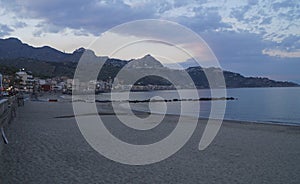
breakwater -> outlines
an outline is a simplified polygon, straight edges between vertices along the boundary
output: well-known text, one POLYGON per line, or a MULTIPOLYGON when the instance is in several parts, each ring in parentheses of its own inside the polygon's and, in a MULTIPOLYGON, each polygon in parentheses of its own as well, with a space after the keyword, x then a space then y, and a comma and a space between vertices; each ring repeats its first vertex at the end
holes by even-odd
POLYGON ((95 102, 101 103, 118 102, 123 102, 136 103, 140 103, 157 102, 172 102, 189 101, 207 101, 224 100, 237 100, 236 98, 232 97, 221 97, 219 98, 207 98, 191 99, 159 99, 153 99, 137 100, 95 100, 95 102))

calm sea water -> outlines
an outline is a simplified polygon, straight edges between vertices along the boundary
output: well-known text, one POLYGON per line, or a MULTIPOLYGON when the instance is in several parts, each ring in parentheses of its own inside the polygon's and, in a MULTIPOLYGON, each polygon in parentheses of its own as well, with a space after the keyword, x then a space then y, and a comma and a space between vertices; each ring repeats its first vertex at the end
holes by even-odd
MULTIPOLYGON (((300 88, 241 88, 237 89, 227 89, 227 97, 234 97, 238 100, 226 101, 226 109, 224 119, 250 121, 255 122, 274 123, 281 124, 300 125, 300 88)), ((181 114, 193 116, 209 117, 211 110, 211 101, 198 101, 192 102, 167 102, 167 113, 172 114, 181 114), (186 107, 182 112, 180 109, 181 103, 185 103, 186 107), (200 110, 196 108, 199 104, 200 102, 200 110)), ((137 99, 141 100, 144 99, 148 99, 155 96, 159 96, 165 99, 172 99, 179 98, 177 91, 153 91, 149 92, 140 92, 130 93, 130 100, 137 99)), ((144 111, 149 111, 149 103, 139 103, 130 105, 132 109, 144 111)), ((163 104, 156 102, 150 104, 152 112, 161 113, 162 111, 163 104)), ((199 97, 210 97, 210 90, 198 90, 199 97)), ((190 90, 181 90, 184 98, 193 98, 190 90)), ((98 99, 107 99, 110 94, 103 94, 98 96, 98 99)), ((127 99, 123 93, 118 93, 117 98, 120 99, 127 99)), ((215 103, 222 103, 220 100, 215 103)), ((220 95, 215 97, 221 97, 220 95)))

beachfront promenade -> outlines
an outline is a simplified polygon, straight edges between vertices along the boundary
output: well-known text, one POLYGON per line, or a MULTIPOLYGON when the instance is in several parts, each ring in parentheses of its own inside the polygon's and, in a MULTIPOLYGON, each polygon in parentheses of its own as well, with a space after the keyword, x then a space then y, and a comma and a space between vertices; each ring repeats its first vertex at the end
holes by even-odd
MULTIPOLYGON (((63 100, 58 102, 34 101, 26 101, 24 106, 17 109, 17 116, 7 129, 6 133, 9 143, 5 145, 1 141, 0 170, 0 184, 34 183, 38 184, 71 183, 89 184, 94 183, 223 183, 270 183, 274 184, 279 183, 300 183, 300 127, 251 124, 252 123, 225 122, 213 143, 205 150, 201 152, 197 149, 206 120, 201 120, 191 139, 178 153, 159 163, 143 166, 131 166, 120 164, 103 157, 91 148, 80 133, 73 114, 71 101, 63 100)), ((109 120, 112 132, 129 141, 134 142, 142 135, 135 133, 130 134, 121 126, 117 126, 117 120, 115 116, 104 113, 101 117, 104 121, 109 120)), ((165 118, 166 129, 172 127, 176 119, 173 115, 165 118)), ((165 129, 156 129, 148 135, 155 137, 161 137, 165 129)), ((99 104, 99 113, 110 110, 109 104, 99 104)))

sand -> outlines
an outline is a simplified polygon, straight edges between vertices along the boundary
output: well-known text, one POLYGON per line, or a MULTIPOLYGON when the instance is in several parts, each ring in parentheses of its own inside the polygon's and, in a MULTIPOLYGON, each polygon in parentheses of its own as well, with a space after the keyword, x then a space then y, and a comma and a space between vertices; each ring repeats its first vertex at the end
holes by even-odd
MULTIPOLYGON (((174 155, 161 162, 144 166, 130 166, 114 162, 102 156, 91 148, 80 133, 74 118, 71 103, 63 100, 59 102, 39 102, 27 101, 24 107, 18 108, 17 119, 12 123, 7 131, 7 136, 10 142, 8 145, 2 145, 0 165, 0 183, 9 184, 52 183, 78 183, 82 184, 99 183, 228 183, 270 183, 274 184, 279 183, 300 183, 300 127, 270 125, 240 122, 224 122, 217 136, 211 145, 204 152, 197 149, 206 120, 200 120, 192 137, 184 147, 174 155)), ((172 115, 165 119, 165 125, 146 135, 135 132, 131 132, 118 124, 115 116, 108 113, 110 109, 108 105, 100 104, 99 110, 105 113, 101 116, 104 121, 109 121, 111 131, 126 141, 138 144, 158 140, 174 127, 177 117, 172 115)))

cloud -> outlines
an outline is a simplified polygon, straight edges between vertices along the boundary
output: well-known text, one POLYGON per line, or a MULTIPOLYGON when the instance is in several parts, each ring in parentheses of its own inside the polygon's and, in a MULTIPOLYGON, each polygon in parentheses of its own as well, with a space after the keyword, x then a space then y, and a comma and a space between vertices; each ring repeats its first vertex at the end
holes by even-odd
POLYGON ((44 20, 44 25, 46 28, 41 28, 42 31, 57 32, 57 29, 50 29, 48 25, 55 26, 61 29, 67 28, 78 29, 83 29, 96 35, 98 35, 104 31, 112 27, 125 22, 137 19, 150 18, 155 18, 155 10, 153 6, 141 6, 137 8, 131 7, 123 2, 119 0, 109 1, 104 1, 88 0, 84 1, 78 0, 70 0, 60 1, 56 0, 50 1, 42 0, 38 1, 32 0, 26 1, 15 1, 16 6, 13 8, 19 7, 18 15, 22 17, 31 18, 40 18, 44 20))
MULTIPOLYGON (((279 42, 289 35, 299 34, 299 30, 296 34, 295 30, 299 29, 300 24, 298 20, 300 19, 300 2, 287 0, 279 0, 272 3, 260 0, 250 0, 246 2, 241 1, 234 3, 221 1, 217 2, 208 1, 204 0, 200 1, 190 0, 185 1, 163 0, 159 1, 139 0, 115 0, 111 1, 105 0, 66 0, 62 1, 58 0, 30 0, 24 1, 17 0, 13 1, 6 1, 6 6, 14 11, 18 16, 22 17, 43 19, 46 25, 50 24, 61 29, 68 28, 85 30, 96 35, 97 35, 115 26, 129 21, 136 20, 154 18, 160 18, 170 20, 181 23, 198 32, 217 30, 247 31, 251 33, 262 34, 264 39, 279 42)), ((48 28, 41 31, 53 31, 48 28)))
POLYGON ((255 3, 250 3, 232 8, 230 9, 229 18, 225 19, 225 22, 231 23, 235 30, 241 30, 262 35, 264 40, 269 40, 280 43, 286 38, 292 35, 299 35, 300 25, 300 2, 298 1, 281 0, 273 2, 260 0, 255 3))
POLYGON ((232 31, 227 31, 225 32, 209 32, 200 34, 208 44, 215 52, 218 58, 219 58, 225 62, 244 62, 246 58, 248 60, 253 60, 252 62, 262 55, 261 51, 273 43, 269 41, 263 41, 261 37, 253 33, 244 32, 237 34, 232 31))
POLYGON ((25 22, 19 21, 18 21, 12 26, 17 29, 26 27, 27 26, 28 26, 25 22))
POLYGON ((184 15, 185 16, 174 17, 176 18, 170 18, 170 20, 172 20, 186 26, 190 28, 194 31, 198 33, 204 32, 207 31, 213 31, 221 29, 229 28, 231 27, 229 24, 222 22, 222 18, 219 14, 217 9, 213 8, 208 8, 196 7, 192 10, 194 11, 194 15, 192 18, 184 15))
POLYGON ((2 37, 10 35, 10 34, 13 30, 13 29, 6 25, 2 24, 0 24, 0 37, 2 37))
POLYGON ((284 58, 300 58, 300 35, 298 36, 291 35, 285 38, 279 43, 276 42, 262 50, 262 53, 270 56, 284 58))
POLYGON ((41 22, 34 27, 39 28, 35 30, 33 34, 38 37, 42 36, 45 33, 59 33, 64 31, 65 29, 66 28, 62 28, 58 26, 48 23, 48 24, 45 22, 41 22))
MULTIPOLYGON (((245 33, 254 34, 250 37, 254 37, 258 46, 250 45, 257 48, 255 53, 262 53, 263 49, 265 54, 269 53, 267 49, 293 53, 299 49, 299 44, 295 38, 300 35, 300 22, 295 20, 300 20, 300 2, 285 0, 278 0, 273 2, 269 2, 258 0, 241 1, 234 3, 220 1, 216 2, 203 0, 199 1, 191 0, 184 1, 164 0, 159 1, 139 0, 88 0, 84 1, 78 0, 67 0, 63 1, 57 0, 30 0, 24 1, 17 0, 13 1, 5 1, 5 7, 15 12, 17 16, 24 18, 41 19, 33 31, 34 36, 40 37, 46 33, 64 33, 66 29, 72 29, 75 35, 99 35, 103 32, 117 25, 134 20, 153 18, 159 18, 174 21, 184 25, 191 29, 197 33, 208 33, 215 36, 214 32, 220 32, 226 40, 230 31, 231 35, 236 34, 235 39, 245 39, 242 43, 247 43, 249 37, 244 37, 245 33), (262 41, 272 41, 267 45, 261 47, 262 41)), ((136 33, 142 36, 146 32, 142 30, 150 30, 155 28, 136 27, 136 33)), ((249 49, 249 45, 244 44, 237 48, 244 49, 246 55, 253 54, 249 49)), ((17 27, 27 26, 19 22, 17 27)), ((177 36, 169 32, 168 36, 173 37, 177 36)), ((281 54, 284 57, 289 55, 281 54)), ((236 53, 231 50, 230 52, 236 53)))
MULTIPOLYGON (((274 44, 274 42, 262 39, 262 36, 253 33, 243 32, 238 34, 232 31, 226 32, 212 32, 202 33, 201 35, 215 53, 223 69, 237 72, 247 76, 255 76, 270 77, 277 80, 288 80, 300 83, 300 77, 299 70, 300 66, 299 57, 299 50, 287 51, 283 51, 283 46, 275 52, 273 51, 281 44, 274 44), (269 49, 267 48, 275 48, 273 49, 269 49)), ((298 38, 291 37, 285 40, 287 46, 294 42, 298 38)))
POLYGON ((262 53, 267 55, 272 56, 283 58, 300 58, 300 50, 292 51, 287 51, 276 49, 264 49, 262 52, 262 53))
MULTIPOLYGON (((154 1, 114 0, 115 1, 95 0, 88 0, 84 1, 78 0, 67 0, 63 1, 55 0, 51 1, 47 0, 34 1, 36 0, 18 1, 18 0, 7 3, 6 7, 12 9, 19 16, 25 18, 42 19, 46 26, 52 25, 63 29, 67 27, 74 29, 83 29, 93 34, 97 35, 117 25, 130 21, 144 19, 159 18, 178 22, 198 31, 204 31, 208 29, 216 29, 220 27, 227 27, 226 23, 222 23, 217 8, 204 7, 206 1, 174 1, 170 0, 154 1)), ((42 32, 47 31, 51 32, 53 30, 48 28, 45 29, 41 28, 42 32)))

